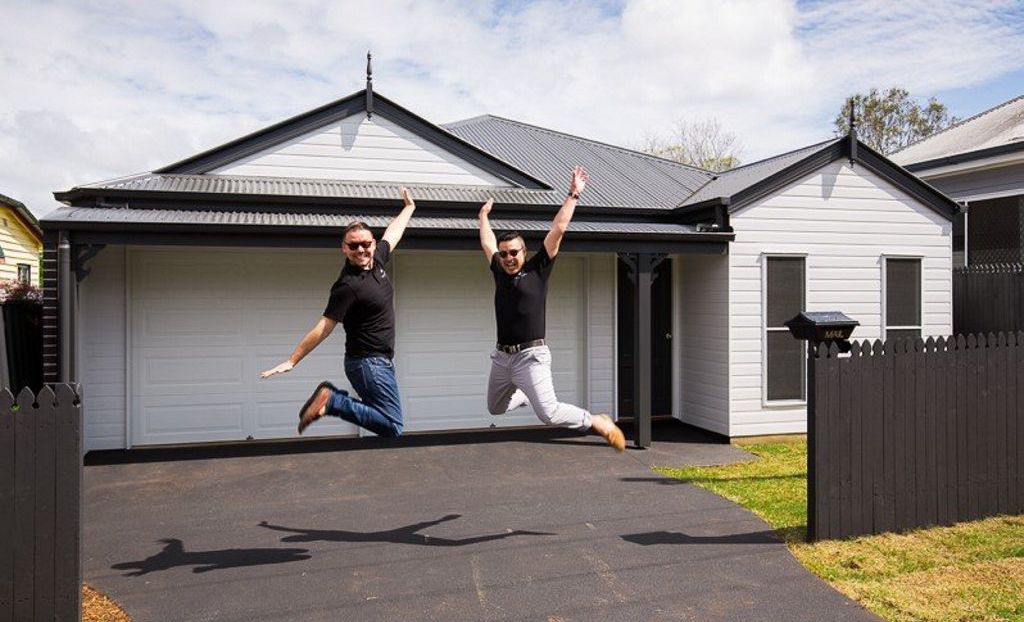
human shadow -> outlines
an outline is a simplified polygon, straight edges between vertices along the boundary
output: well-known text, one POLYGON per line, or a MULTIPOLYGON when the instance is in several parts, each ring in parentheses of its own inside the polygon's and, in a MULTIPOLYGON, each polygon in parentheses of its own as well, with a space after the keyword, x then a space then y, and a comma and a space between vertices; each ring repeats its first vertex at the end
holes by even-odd
POLYGON ((190 552, 185 551, 182 540, 171 538, 158 540, 166 545, 161 551, 143 560, 114 564, 110 568, 120 570, 136 570, 123 576, 139 576, 152 572, 164 570, 180 566, 196 566, 191 572, 199 573, 236 567, 263 565, 298 561, 310 559, 307 549, 292 548, 288 549, 261 548, 239 549, 226 549, 190 552))
POLYGON ((659 531, 622 535, 621 538, 632 543, 646 546, 650 545, 667 544, 677 545, 688 544, 759 544, 779 543, 782 541, 775 531, 769 530, 755 532, 714 536, 695 536, 679 532, 659 531))
POLYGON ((295 534, 281 538, 281 542, 311 542, 315 541, 336 542, 381 542, 429 546, 443 546, 447 547, 468 545, 518 536, 544 536, 557 535, 552 533, 522 530, 509 530, 503 533, 484 535, 459 539, 438 537, 417 533, 426 528, 460 518, 460 514, 450 514, 436 520, 420 522, 390 530, 363 532, 340 530, 300 529, 270 524, 264 520, 258 525, 268 529, 295 534))

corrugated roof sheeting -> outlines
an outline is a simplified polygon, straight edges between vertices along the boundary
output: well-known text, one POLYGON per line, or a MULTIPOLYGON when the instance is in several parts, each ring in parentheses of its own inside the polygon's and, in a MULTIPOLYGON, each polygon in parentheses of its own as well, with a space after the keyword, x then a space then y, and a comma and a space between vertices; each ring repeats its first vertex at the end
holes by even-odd
POLYGON ((1024 141, 1024 96, 1020 96, 978 114, 921 140, 892 155, 891 159, 902 166, 947 157, 1024 141))
POLYGON ((737 168, 723 173, 718 177, 708 183, 684 201, 682 205, 692 205, 703 201, 720 197, 732 197, 737 193, 795 164, 801 160, 843 139, 837 138, 737 168))
MULTIPOLYGON (((85 223, 184 225, 223 225, 312 228, 342 228, 354 221, 364 221, 372 227, 384 228, 392 221, 392 215, 299 213, 294 212, 189 210, 76 207, 62 207, 45 216, 43 222, 50 225, 85 223)), ((696 232, 695 226, 663 223, 607 222, 573 221, 569 231, 597 233, 627 233, 684 235, 696 232)), ((411 230, 476 230, 478 226, 477 218, 439 217, 427 217, 413 216, 409 225, 411 230)), ((552 225, 546 220, 510 219, 494 219, 491 226, 500 230, 545 231, 552 225)))
POLYGON ((592 178, 582 204, 635 206, 645 202, 667 206, 674 205, 711 177, 709 173, 628 150, 497 117, 487 115, 447 125, 446 129, 485 150, 494 153, 518 167, 529 171, 557 189, 566 186, 568 171, 574 165, 584 165, 591 173, 592 178))

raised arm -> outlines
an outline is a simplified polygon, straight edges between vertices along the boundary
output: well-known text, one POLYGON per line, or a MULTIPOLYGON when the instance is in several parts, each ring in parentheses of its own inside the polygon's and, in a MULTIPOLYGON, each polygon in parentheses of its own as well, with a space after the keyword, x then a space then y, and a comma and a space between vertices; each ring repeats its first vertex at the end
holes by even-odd
POLYGON ((404 206, 399 215, 394 218, 387 228, 382 239, 388 241, 392 251, 396 248, 403 235, 415 209, 415 204, 407 188, 402 187, 401 192, 404 206))
POLYGON ((265 378, 278 374, 289 372, 308 354, 330 335, 338 322, 323 315, 316 324, 304 337, 286 361, 273 368, 261 372, 260 377, 265 378))
POLYGON ((587 172, 583 167, 578 166, 573 168, 570 186, 568 194, 552 223, 551 228, 544 239, 545 250, 550 258, 554 258, 558 253, 562 240, 572 218, 580 194, 584 189, 589 176, 587 172))
POLYGON ((487 261, 490 263, 494 255, 498 250, 496 237, 489 223, 489 214, 493 205, 493 199, 488 199, 481 208, 479 214, 479 232, 481 245, 487 261))

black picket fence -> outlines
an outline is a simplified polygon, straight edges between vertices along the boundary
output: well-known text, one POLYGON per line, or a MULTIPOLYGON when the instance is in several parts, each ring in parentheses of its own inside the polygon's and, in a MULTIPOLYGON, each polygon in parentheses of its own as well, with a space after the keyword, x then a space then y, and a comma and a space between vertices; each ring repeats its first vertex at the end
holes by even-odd
POLYGON ((953 328, 955 334, 963 334, 1017 331, 1024 330, 1024 267, 1020 264, 991 264, 954 269, 953 274, 953 328))
POLYGON ((0 369, 7 369, 7 378, 0 378, 0 387, 28 387, 35 392, 43 387, 42 360, 42 305, 34 302, 9 302, 0 304, 3 336, 5 347, 0 353, 0 357, 4 357, 5 365, 0 365, 0 369))
POLYGON ((808 539, 813 540, 845 537, 956 523, 999 514, 1024 512, 1024 331, 951 338, 853 342, 849 356, 841 354, 835 345, 812 348, 809 363, 808 428, 808 539))
POLYGON ((56 385, 56 392, 45 386, 36 396, 27 388, 22 389, 16 399, 8 389, 0 390, 0 540, 0 622, 14 622, 24 620, 81 620, 81 554, 80 541, 82 480, 81 409, 78 386, 56 385))

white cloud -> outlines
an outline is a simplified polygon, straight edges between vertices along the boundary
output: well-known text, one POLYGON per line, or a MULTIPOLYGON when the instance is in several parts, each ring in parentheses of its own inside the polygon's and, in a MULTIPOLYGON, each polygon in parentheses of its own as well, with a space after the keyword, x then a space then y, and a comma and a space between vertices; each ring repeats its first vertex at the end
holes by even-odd
POLYGON ((160 2, 4 2, 5 40, 0 53, 0 192, 22 199, 40 215, 52 208, 51 190, 151 169, 363 88, 366 49, 373 49, 376 89, 436 123, 489 112, 618 144, 631 144, 647 132, 667 129, 679 118, 717 118, 743 142, 747 161, 827 138, 833 113, 846 94, 873 86, 903 85, 922 98, 951 87, 978 86, 1024 66, 1024 18, 1017 2, 958 3, 932 0, 791 3, 780 0, 629 0, 609 6, 578 0, 508 3, 455 0, 353 2, 256 0, 242 3, 175 0, 160 2))

